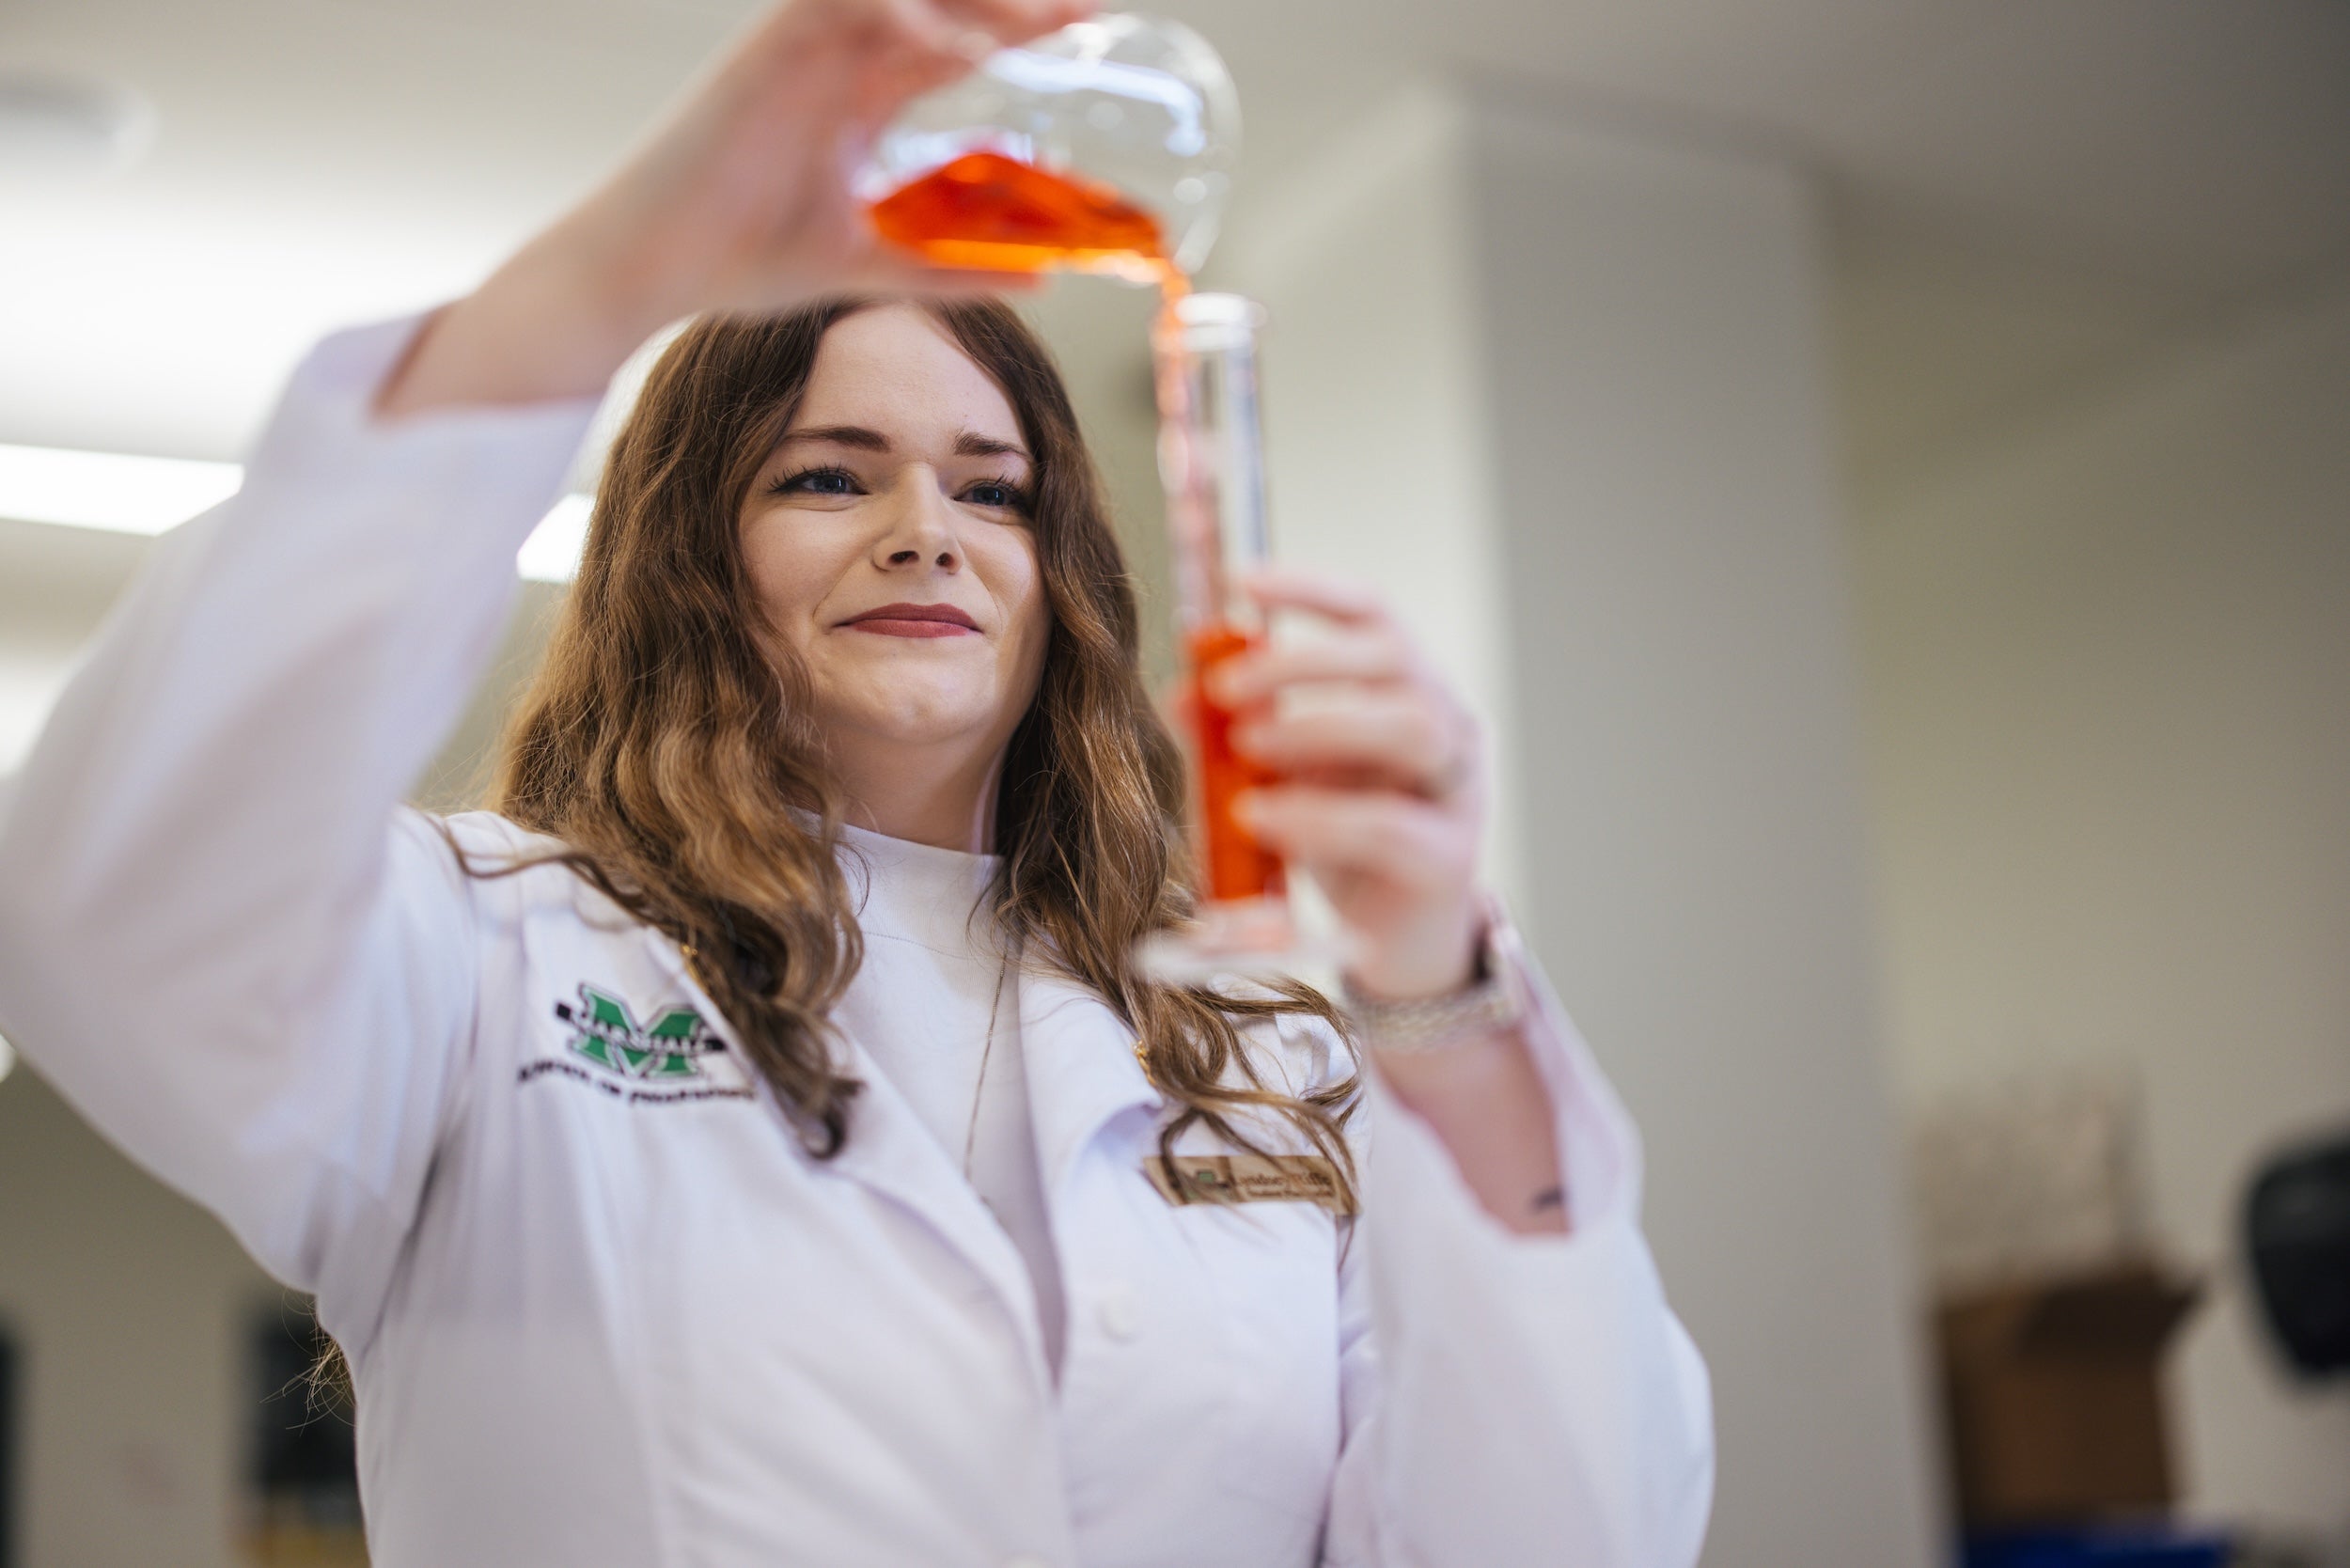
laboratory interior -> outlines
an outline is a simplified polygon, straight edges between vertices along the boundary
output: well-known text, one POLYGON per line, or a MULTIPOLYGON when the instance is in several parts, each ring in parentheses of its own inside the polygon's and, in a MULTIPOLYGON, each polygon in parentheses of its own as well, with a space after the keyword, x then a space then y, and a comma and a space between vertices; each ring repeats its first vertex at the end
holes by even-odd
MULTIPOLYGON (((1638 1228, 1709 1380, 1714 1473, 1698 1557, 1708 1568, 2350 1568, 2350 9, 2332 0, 1152 0, 1164 53, 1120 65, 1038 42, 972 58, 988 87, 854 173, 868 222, 889 217, 888 180, 934 173, 956 115, 1009 124, 1097 69, 1075 120, 986 145, 1115 197, 1119 113, 1187 115, 1193 143, 1126 190, 1200 298, 1248 300, 1247 427, 1272 560, 1367 585, 1480 722, 1489 790, 1479 867, 1639 1131, 1638 1228)), ((0 10, 0 819, 33 865, 61 794, 36 779, 44 727, 124 596, 180 525, 232 497, 290 373, 325 334, 458 300, 600 180, 771 7, 748 0, 22 0, 0 10)), ((303 1293, 271 1276, 219 1219, 91 1127, 24 1023, 0 1046, 0 1568, 267 1568, 366 1563, 355 1413, 303 1293)), ((1154 690, 1187 680, 1185 509, 1158 275, 1072 249, 1013 299, 1059 362, 1140 600, 1141 665, 1154 690)), ((621 367, 558 495, 528 540, 469 703, 407 792, 428 813, 471 809, 577 573, 604 453, 665 337, 621 367)), ((222 1048, 177 1031, 168 988, 122 1016, 142 1055, 222 1048)), ((1 903, 30 933, 49 888, 15 886, 1 903)))

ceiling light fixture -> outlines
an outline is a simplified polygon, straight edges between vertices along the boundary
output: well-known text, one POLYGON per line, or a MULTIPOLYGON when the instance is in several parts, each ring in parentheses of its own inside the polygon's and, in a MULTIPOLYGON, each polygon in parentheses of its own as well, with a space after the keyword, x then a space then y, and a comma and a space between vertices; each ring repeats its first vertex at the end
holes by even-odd
POLYGON ((151 536, 160 534, 234 494, 242 483, 239 464, 0 444, 0 517, 151 536))
POLYGON ((135 163, 155 140, 156 114, 147 100, 130 86, 102 79, 15 70, 0 71, 0 174, 74 178, 111 173, 135 163))
MULTIPOLYGON (((154 536, 161 534, 235 494, 242 484, 240 464, 0 444, 0 519, 154 536)), ((560 584, 575 577, 591 506, 588 496, 573 494, 560 497, 517 554, 518 572, 527 579, 560 584)))

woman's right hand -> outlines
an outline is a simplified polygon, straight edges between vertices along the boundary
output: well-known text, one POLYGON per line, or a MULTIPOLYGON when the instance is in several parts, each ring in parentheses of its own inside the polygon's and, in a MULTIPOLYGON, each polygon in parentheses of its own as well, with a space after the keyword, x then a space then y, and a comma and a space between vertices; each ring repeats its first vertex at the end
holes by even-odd
POLYGON ((528 243, 472 294, 438 313, 378 400, 378 413, 392 417, 458 404, 510 403, 596 394, 644 338, 669 321, 705 310, 780 310, 826 291, 857 287, 962 293, 1011 284, 1000 275, 934 268, 887 250, 872 233, 847 182, 867 144, 906 102, 962 74, 993 49, 1042 35, 1090 13, 1093 0, 787 0, 750 30, 635 153, 585 200, 528 243))

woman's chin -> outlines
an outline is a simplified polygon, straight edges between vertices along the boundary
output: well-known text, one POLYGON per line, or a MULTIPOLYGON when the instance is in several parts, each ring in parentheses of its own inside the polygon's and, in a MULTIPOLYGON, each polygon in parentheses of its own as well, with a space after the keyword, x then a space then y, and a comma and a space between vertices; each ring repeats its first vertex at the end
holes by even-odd
POLYGON ((876 742, 910 746, 956 745, 995 729, 1000 698, 992 688, 975 690, 965 682, 908 679, 891 682, 885 690, 859 693, 848 700, 826 704, 827 729, 862 734, 876 742))

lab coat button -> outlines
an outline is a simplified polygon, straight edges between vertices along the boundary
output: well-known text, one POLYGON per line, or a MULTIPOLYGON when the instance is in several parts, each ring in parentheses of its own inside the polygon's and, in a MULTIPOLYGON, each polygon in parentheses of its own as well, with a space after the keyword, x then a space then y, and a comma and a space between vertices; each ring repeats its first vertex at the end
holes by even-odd
POLYGON ((1140 1330, 1140 1308, 1132 1286, 1120 1283, 1108 1287, 1102 1292, 1097 1304, 1097 1316, 1102 1328, 1110 1338, 1122 1341, 1132 1341, 1140 1330))

